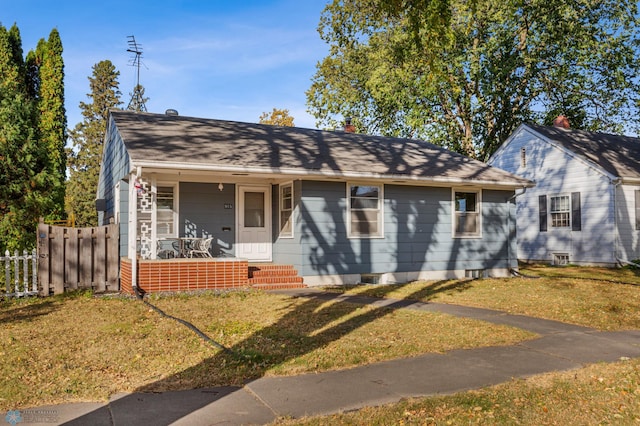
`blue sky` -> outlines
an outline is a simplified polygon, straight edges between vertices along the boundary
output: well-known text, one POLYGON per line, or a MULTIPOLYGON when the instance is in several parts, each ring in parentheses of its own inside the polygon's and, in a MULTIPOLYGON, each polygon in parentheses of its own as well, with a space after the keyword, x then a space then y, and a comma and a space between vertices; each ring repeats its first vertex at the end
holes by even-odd
POLYGON ((277 108, 286 108, 294 118, 296 126, 314 128, 315 120, 306 111, 305 91, 309 88, 316 64, 328 53, 328 46, 320 40, 317 30, 320 14, 328 0, 213 0, 209 1, 165 0, 103 1, 0 0, 0 23, 7 28, 16 22, 21 32, 24 53, 34 49, 40 38, 47 38, 52 28, 57 28, 62 38, 65 67, 65 98, 69 128, 82 120, 78 105, 81 100, 86 102, 92 66, 102 60, 109 59, 120 72, 119 82, 125 107, 135 84, 136 70, 130 65, 133 55, 127 51, 129 35, 134 35, 143 51, 140 81, 150 99, 146 105, 149 112, 162 112, 171 107, 183 115, 250 122, 257 122, 261 113, 277 108))

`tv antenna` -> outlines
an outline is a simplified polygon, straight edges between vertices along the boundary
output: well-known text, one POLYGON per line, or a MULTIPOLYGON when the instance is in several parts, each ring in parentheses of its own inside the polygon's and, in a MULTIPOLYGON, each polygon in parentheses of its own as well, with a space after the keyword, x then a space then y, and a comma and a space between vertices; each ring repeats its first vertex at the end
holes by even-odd
POLYGON ((136 42, 135 38, 133 35, 127 36, 128 40, 128 47, 127 52, 133 53, 134 55, 129 62, 130 65, 136 67, 136 84, 127 108, 128 110, 143 111, 147 111, 145 103, 144 93, 144 89, 140 84, 140 66, 143 65, 141 61, 142 53, 142 46, 136 42))

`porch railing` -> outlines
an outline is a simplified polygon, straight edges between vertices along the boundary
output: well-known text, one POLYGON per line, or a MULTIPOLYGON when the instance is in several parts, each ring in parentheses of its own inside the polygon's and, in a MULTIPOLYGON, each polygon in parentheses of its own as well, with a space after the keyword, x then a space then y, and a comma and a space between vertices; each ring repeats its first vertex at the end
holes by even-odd
POLYGON ((5 297, 18 297, 38 295, 37 272, 37 252, 34 248, 30 255, 25 249, 21 256, 17 250, 12 256, 7 249, 4 256, 0 257, 0 265, 4 265, 4 282, 5 280, 4 292, 0 291, 0 295, 4 294, 5 297))

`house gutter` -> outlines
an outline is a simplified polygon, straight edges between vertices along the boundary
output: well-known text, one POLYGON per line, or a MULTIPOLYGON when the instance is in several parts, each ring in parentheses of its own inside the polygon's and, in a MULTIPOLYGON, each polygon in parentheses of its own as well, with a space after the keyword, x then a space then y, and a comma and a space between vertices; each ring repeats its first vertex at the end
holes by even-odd
POLYGON ((635 178, 627 177, 623 178, 621 177, 616 179, 620 183, 625 184, 636 185, 640 185, 640 178, 635 178))
POLYGON ((230 173, 265 174, 279 174, 287 176, 302 176, 330 178, 337 178, 371 180, 378 180, 382 179, 402 181, 401 183, 413 182, 418 183, 431 183, 445 186, 456 185, 477 185, 477 186, 515 189, 534 186, 533 182, 525 183, 521 182, 515 183, 507 181, 495 181, 455 178, 435 177, 426 177, 388 174, 379 174, 367 172, 344 172, 313 170, 288 169, 284 168, 262 168, 258 167, 210 165, 204 164, 191 164, 168 162, 157 163, 159 162, 132 161, 132 169, 143 167, 149 169, 160 169, 203 172, 203 171, 230 173))

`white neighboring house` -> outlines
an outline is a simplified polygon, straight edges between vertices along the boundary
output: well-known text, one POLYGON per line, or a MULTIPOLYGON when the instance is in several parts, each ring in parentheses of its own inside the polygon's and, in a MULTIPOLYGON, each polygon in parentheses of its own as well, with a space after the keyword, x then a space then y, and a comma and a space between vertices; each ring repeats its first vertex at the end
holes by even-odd
POLYGON ((548 262, 556 264, 572 264, 612 266, 640 259, 640 139, 629 137, 569 129, 567 118, 559 117, 552 127, 522 123, 489 160, 488 164, 535 182, 537 186, 528 189, 517 197, 517 233, 518 259, 527 262, 548 262))

